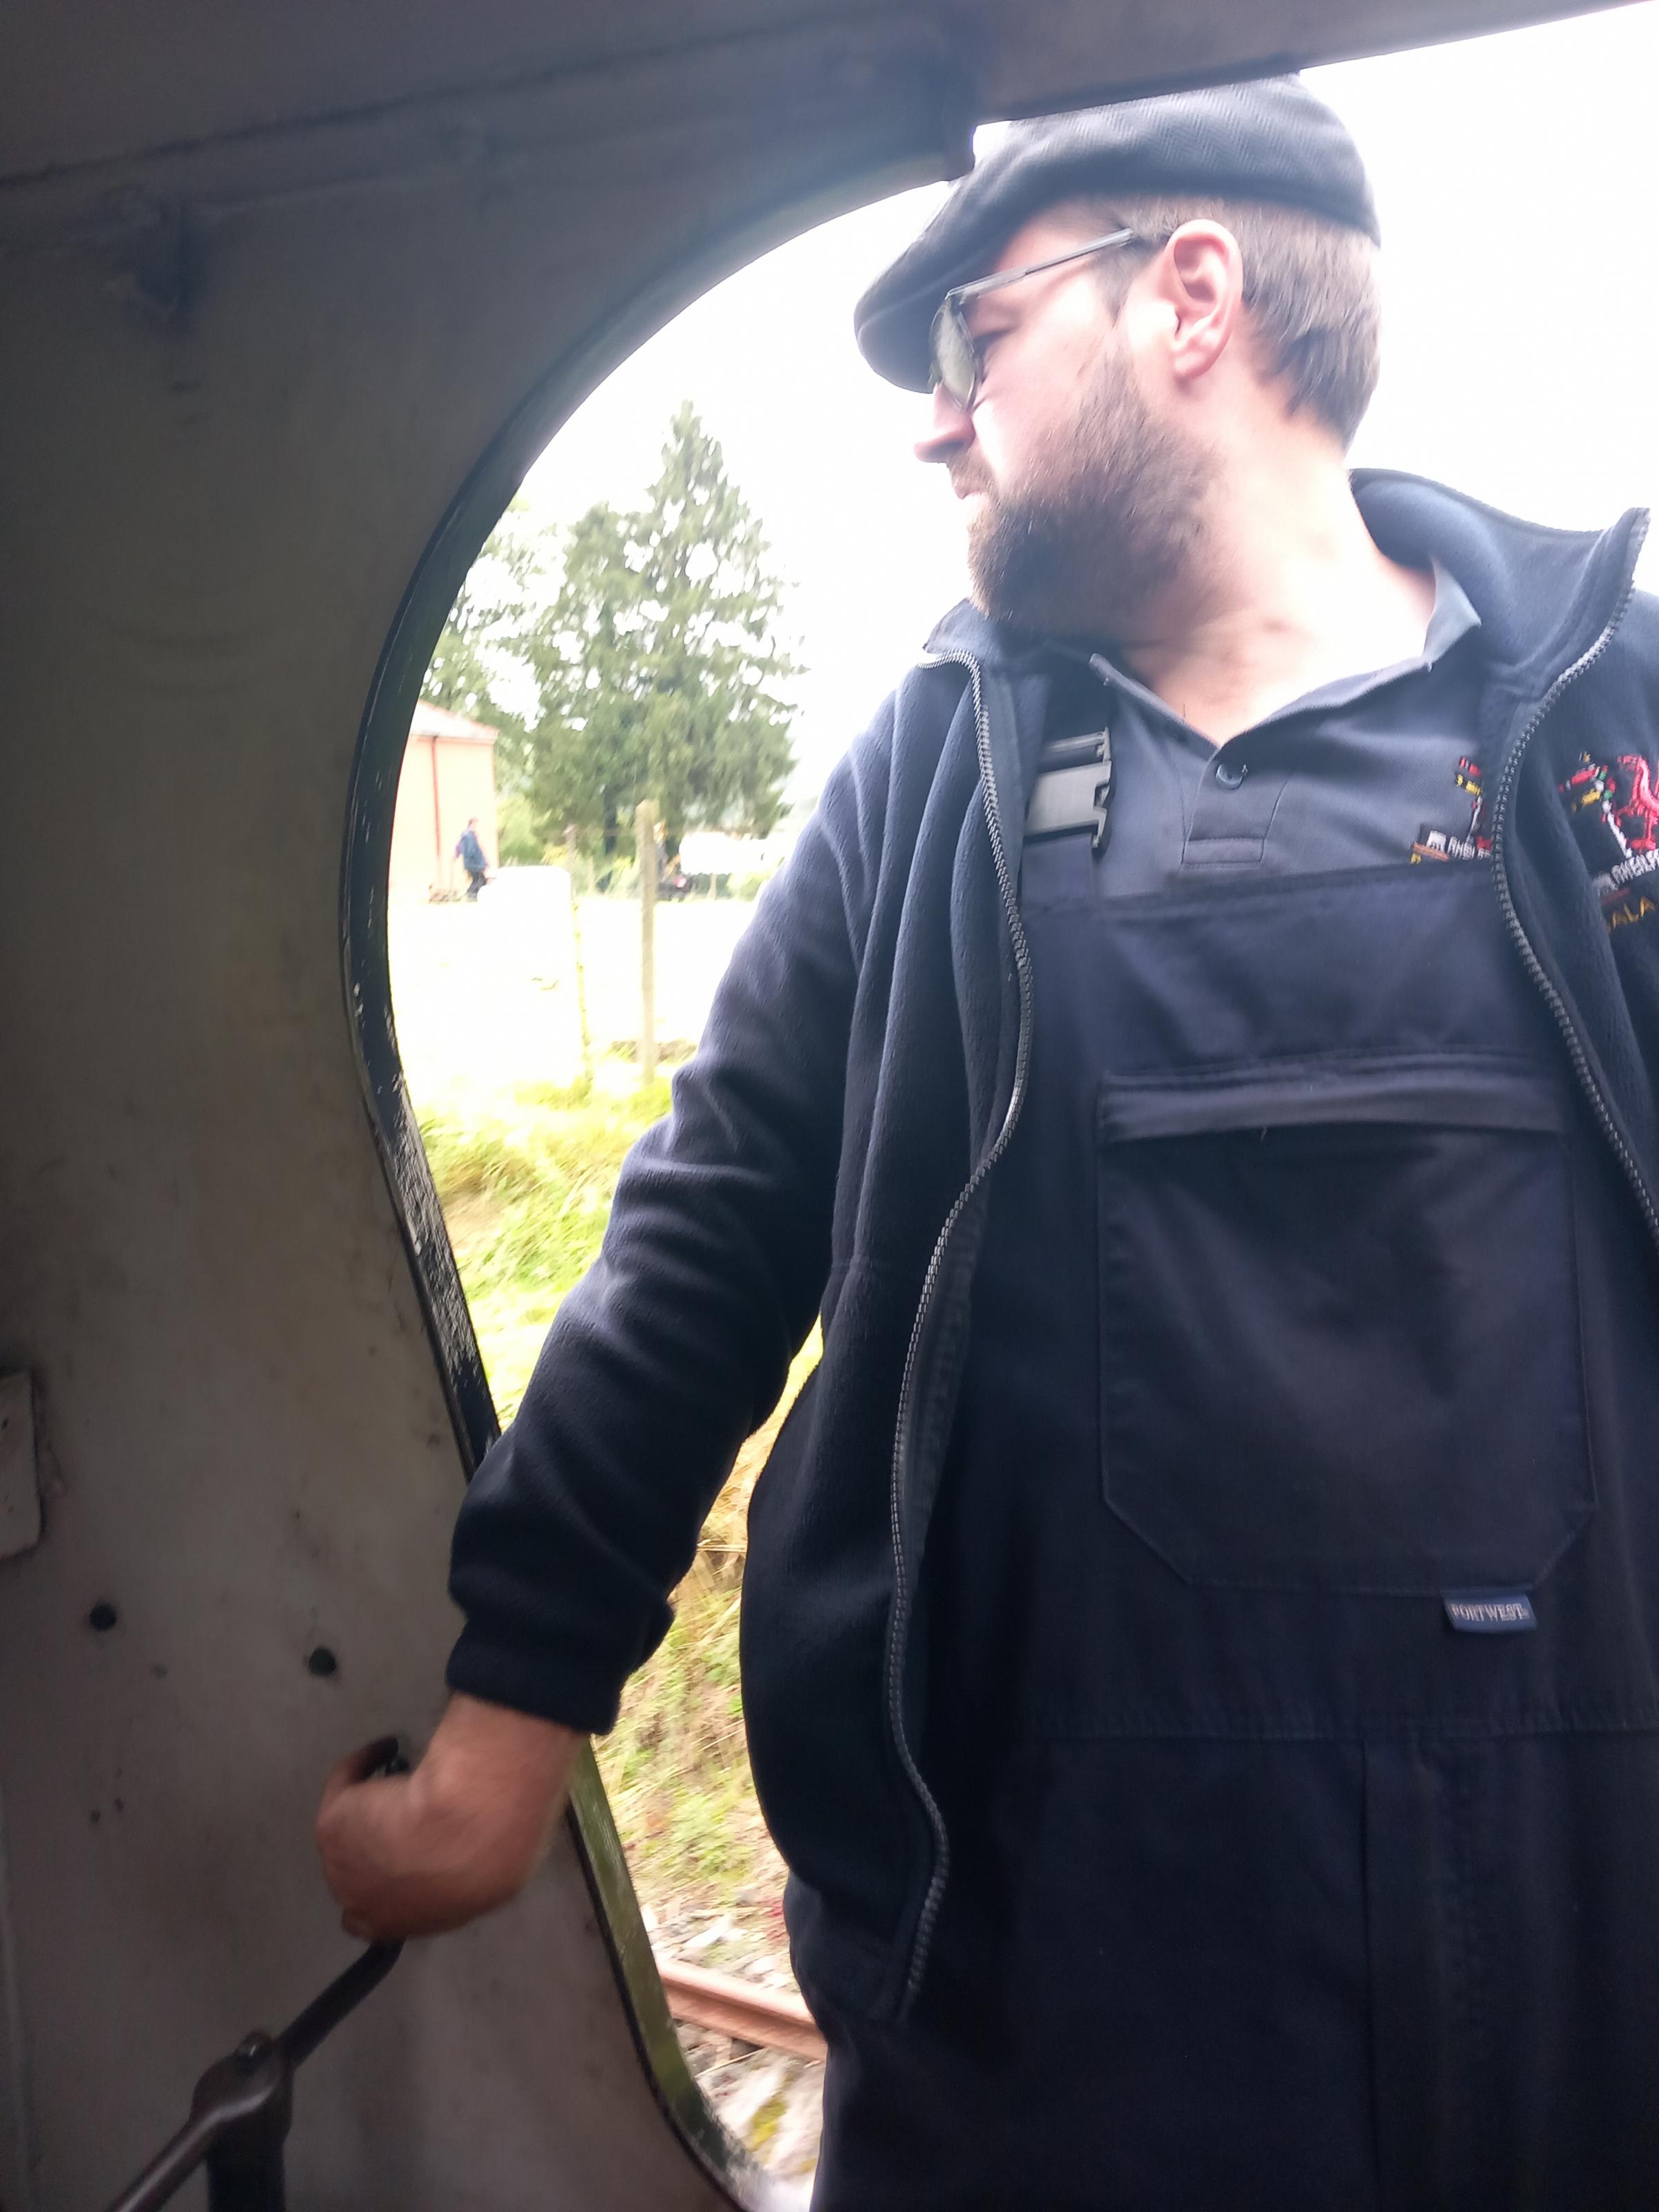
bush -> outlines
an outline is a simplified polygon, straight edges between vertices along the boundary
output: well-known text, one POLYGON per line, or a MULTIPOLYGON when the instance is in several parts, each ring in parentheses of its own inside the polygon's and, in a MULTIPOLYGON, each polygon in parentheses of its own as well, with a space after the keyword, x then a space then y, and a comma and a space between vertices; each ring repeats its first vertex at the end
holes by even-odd
POLYGON ((507 793, 498 799, 496 820, 497 852, 501 865, 540 866, 548 856, 548 845, 530 802, 522 793, 507 793))
POLYGON ((754 901, 776 871, 768 870, 726 878, 726 895, 734 899, 754 901))
POLYGON ((635 1139, 669 1108, 666 1080, 617 1095, 598 1092, 585 1078, 568 1086, 526 1085, 514 1091, 514 1118, 464 1124, 444 1112, 422 1116, 420 1127, 499 1412, 504 1422, 516 1408, 541 1340, 562 1296, 584 1273, 599 1250, 622 1160, 635 1139))

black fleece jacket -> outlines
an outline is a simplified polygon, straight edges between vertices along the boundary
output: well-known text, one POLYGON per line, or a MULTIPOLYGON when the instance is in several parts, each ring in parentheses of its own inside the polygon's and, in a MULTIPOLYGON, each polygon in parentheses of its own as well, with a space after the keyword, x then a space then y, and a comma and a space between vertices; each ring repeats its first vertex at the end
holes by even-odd
MULTIPOLYGON (((961 606, 835 773, 788 866, 760 899, 666 1118, 629 1156, 599 1261, 562 1305, 515 1420, 474 1476, 456 1528, 451 1589, 467 1620, 448 1667, 453 1687, 591 1731, 612 1724, 623 1682, 659 1643, 703 1518, 743 1440, 775 1407, 793 1356, 821 1312, 825 1349, 755 1492, 744 1596, 744 1691, 757 1789, 792 1872, 788 1915, 803 1981, 836 2002, 881 2017, 914 1994, 948 1867, 948 1838, 913 1756, 923 1692, 908 1632, 911 1596, 954 1407, 986 1188, 1021 1098, 1030 1013, 1012 869, 1050 687, 1053 649, 961 606)), ((1477 608, 1487 661, 1479 742, 1492 795, 1492 890, 1657 1245, 1659 1213, 1659 603, 1631 591, 1645 518, 1633 513, 1601 537, 1536 528, 1417 478, 1362 471, 1354 488, 1376 542, 1402 562, 1443 561, 1477 608)))

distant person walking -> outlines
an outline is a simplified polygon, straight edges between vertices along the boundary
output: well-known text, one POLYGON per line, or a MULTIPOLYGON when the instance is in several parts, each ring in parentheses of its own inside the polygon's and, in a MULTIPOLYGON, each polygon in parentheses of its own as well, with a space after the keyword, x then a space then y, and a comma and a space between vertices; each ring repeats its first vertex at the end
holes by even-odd
POLYGON ((471 817, 454 848, 455 854, 461 861, 468 875, 469 882, 465 897, 474 902, 488 878, 488 862, 478 836, 477 817, 471 817))

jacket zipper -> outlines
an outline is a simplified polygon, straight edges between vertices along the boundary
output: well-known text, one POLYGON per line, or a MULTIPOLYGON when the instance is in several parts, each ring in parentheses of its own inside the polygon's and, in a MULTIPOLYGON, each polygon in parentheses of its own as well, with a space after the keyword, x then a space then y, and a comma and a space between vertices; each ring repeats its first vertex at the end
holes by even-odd
POLYGON ((920 1770, 906 1731, 903 1711, 903 1666, 913 1599, 904 1538, 903 1506, 923 1346, 953 1238, 963 1213, 1008 1146, 1023 1109, 1028 1079, 1031 1021, 1031 979, 1030 955, 1019 913, 996 782, 981 664, 970 654, 949 653, 931 657, 927 665, 952 662, 967 669, 972 684, 978 758, 985 817, 1017 973, 1019 1008, 1013 1078, 1004 1118, 994 1141, 977 1163, 950 1209, 930 1258, 908 1346, 899 1397, 890 1487, 890 1533, 895 1575, 895 1599, 889 1630, 884 1679, 890 1729, 904 1777, 926 1814, 933 1841, 933 1866, 911 1948, 900 2010, 908 2010, 919 1989, 950 1872, 950 1838, 940 1810, 920 1770))
POLYGON ((1505 926, 1531 979, 1542 997, 1561 1035, 1580 1086, 1634 1194, 1652 1242, 1659 1249, 1659 1206, 1596 1079, 1569 1010, 1543 967, 1518 915, 1506 866, 1511 806, 1522 761, 1535 736, 1565 691, 1603 657, 1625 617, 1634 591, 1634 565, 1646 535, 1645 522, 1638 526, 1623 592, 1602 629, 1592 644, 1552 682, 1510 750, 1500 779, 1495 805, 1492 858, 1494 877, 1505 926))

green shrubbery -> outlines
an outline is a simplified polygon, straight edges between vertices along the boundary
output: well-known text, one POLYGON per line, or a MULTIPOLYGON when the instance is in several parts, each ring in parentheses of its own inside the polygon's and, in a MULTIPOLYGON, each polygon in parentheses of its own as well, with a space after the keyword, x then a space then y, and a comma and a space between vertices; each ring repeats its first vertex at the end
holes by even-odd
POLYGON ((669 1109, 668 1082, 608 1095, 582 1079, 569 1086, 520 1086, 513 1094, 513 1117, 466 1125, 442 1113, 423 1119, 421 1131, 441 1202, 451 1221, 470 1301, 506 1294, 544 1304, 574 1285, 598 1254, 623 1158, 637 1136, 669 1109))

